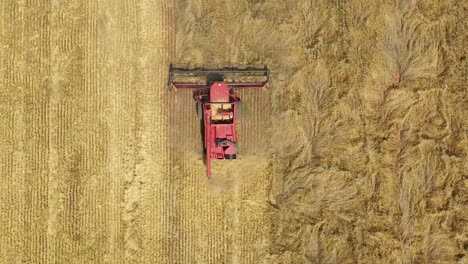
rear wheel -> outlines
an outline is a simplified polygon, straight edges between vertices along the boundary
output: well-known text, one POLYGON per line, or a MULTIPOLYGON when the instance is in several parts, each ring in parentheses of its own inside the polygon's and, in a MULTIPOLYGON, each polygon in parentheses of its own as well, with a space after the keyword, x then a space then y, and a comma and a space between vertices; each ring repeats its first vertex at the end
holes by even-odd
POLYGON ((236 159, 236 154, 225 154, 224 156, 226 160, 232 160, 236 159))

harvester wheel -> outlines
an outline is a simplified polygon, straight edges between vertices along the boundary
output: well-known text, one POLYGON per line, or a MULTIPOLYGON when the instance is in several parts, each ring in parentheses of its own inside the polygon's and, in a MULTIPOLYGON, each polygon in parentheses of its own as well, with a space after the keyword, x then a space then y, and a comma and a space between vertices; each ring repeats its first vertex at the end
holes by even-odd
POLYGON ((237 112, 236 110, 237 119, 240 119, 242 117, 243 111, 243 102, 239 100, 237 102, 237 112))
POLYGON ((200 103, 197 103, 197 115, 199 120, 202 120, 203 118, 203 112, 202 103, 198 102, 200 103))
POLYGON ((226 158, 224 159, 228 160, 232 160, 236 159, 236 154, 227 154, 223 156, 226 158))

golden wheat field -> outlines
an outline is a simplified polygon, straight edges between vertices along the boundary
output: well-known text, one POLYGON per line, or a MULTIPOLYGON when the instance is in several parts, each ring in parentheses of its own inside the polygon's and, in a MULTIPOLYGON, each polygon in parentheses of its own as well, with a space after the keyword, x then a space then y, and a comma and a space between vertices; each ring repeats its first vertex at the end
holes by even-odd
POLYGON ((116 1, 0 0, 0 263, 366 263, 468 263, 468 2, 455 0, 296 0, 122 0, 116 1), (270 87, 262 91, 241 91, 246 116, 238 123, 240 159, 213 163, 213 179, 207 180, 200 150, 200 127, 191 93, 169 92, 166 87, 170 63, 189 65, 232 65, 267 64, 271 71, 270 87))

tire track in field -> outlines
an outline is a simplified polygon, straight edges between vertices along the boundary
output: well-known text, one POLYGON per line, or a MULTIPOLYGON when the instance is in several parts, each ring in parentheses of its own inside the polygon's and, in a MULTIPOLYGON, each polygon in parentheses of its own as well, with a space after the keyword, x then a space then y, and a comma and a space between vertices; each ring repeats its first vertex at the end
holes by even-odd
POLYGON ((47 92, 47 80, 42 77, 48 72, 49 50, 48 40, 49 32, 48 27, 48 11, 50 7, 46 1, 37 1, 26 7, 24 3, 2 2, 2 34, 5 38, 7 53, 2 53, 2 59, 6 59, 5 64, 2 68, 2 89, 0 111, 2 119, 5 123, 1 128, 8 141, 1 156, 2 167, 6 174, 2 174, 2 181, 6 179, 7 194, 11 193, 6 197, 2 197, 2 205, 5 198, 6 213, 5 217, 8 228, 7 234, 8 240, 4 242, 3 235, 0 241, 6 251, 2 254, 8 255, 5 259, 11 262, 31 261, 35 260, 45 262, 47 255, 47 248, 48 242, 46 234, 48 180, 48 148, 49 122, 47 113, 48 109, 49 96, 47 92))
MULTIPOLYGON (((163 115, 167 116, 167 142, 168 160, 164 178, 162 179, 161 186, 162 198, 161 211, 163 215, 161 226, 158 227, 161 233, 162 251, 162 260, 167 263, 189 263, 194 261, 187 254, 191 249, 188 239, 190 235, 190 230, 184 230, 184 228, 189 222, 183 216, 184 208, 181 203, 185 198, 186 193, 183 192, 182 182, 179 175, 186 169, 182 165, 183 161, 192 155, 200 154, 195 151, 197 145, 191 140, 195 133, 193 128, 198 122, 193 117, 193 100, 189 93, 181 92, 175 92, 169 93, 165 85, 161 87, 166 99, 165 105, 166 111, 163 115)), ((165 63, 168 65, 175 59, 175 9, 175 1, 166 1, 164 27, 168 38, 169 48, 165 63)), ((166 68, 166 72, 162 74, 162 80, 167 81, 168 69, 166 68)))
POLYGON ((1 2, 0 13, 0 45, 5 48, 0 49, 0 129, 0 143, 3 147, 3 151, 0 152, 0 224, 0 245, 0 259, 13 263, 20 262, 23 248, 23 243, 22 239, 23 231, 21 222, 17 220, 21 218, 24 206, 22 197, 24 192, 22 169, 23 171, 23 165, 19 162, 22 158, 22 154, 17 147, 22 143, 22 139, 15 138, 24 134, 24 129, 19 129, 23 121, 19 118, 19 114, 22 110, 21 93, 19 89, 21 76, 20 72, 12 69, 18 69, 21 60, 22 52, 14 49, 22 40, 22 36, 12 34, 20 29, 21 25, 13 22, 22 16, 21 11, 11 3, 1 2))
POLYGON ((48 174, 49 168, 47 164, 49 143, 48 139, 49 133, 48 104, 50 96, 47 92, 47 80, 42 77, 49 71, 49 52, 48 37, 50 33, 47 27, 49 23, 48 14, 50 7, 47 2, 37 1, 27 6, 23 3, 1 2, 2 44, 1 60, 2 58, 1 75, 0 110, 2 142, 3 151, 0 155, 2 189, 1 202, 2 233, 0 240, 2 247, 0 251, 1 259, 13 263, 32 260, 45 261, 47 256, 47 213, 48 174))
MULTIPOLYGON (((169 164, 166 182, 165 212, 167 216, 164 221, 166 228, 164 242, 164 253, 169 263, 226 263, 226 256, 227 244, 223 211, 225 206, 226 198, 216 199, 206 191, 206 173, 203 161, 200 121, 197 117, 191 91, 178 91, 169 94, 167 104, 169 154, 169 164)), ((175 23, 174 18, 171 23, 175 23)))
MULTIPOLYGON (((269 227, 269 215, 265 206, 259 211, 251 211, 251 205, 243 206, 244 200, 249 200, 249 205, 266 204, 267 192, 254 189, 264 185, 266 191, 269 183, 269 174, 261 172, 269 166, 267 160, 260 160, 260 166, 253 166, 247 161, 253 157, 248 157, 250 150, 258 151, 257 146, 264 146, 268 139, 261 131, 269 121, 268 108, 268 95, 262 98, 259 91, 239 91, 242 98, 250 98, 250 116, 240 121, 238 129, 241 147, 240 157, 247 159, 233 162, 221 161, 213 163, 213 180, 207 181, 205 174, 205 166, 200 159, 201 146, 200 124, 196 117, 195 104, 189 91, 178 91, 169 95, 168 106, 168 139, 171 148, 169 176, 171 181, 167 186, 172 195, 167 207, 170 214, 168 221, 168 235, 165 252, 171 256, 177 254, 173 261, 179 263, 255 263, 261 260, 261 255, 258 250, 262 243, 266 244, 269 227), (248 146, 245 150, 243 146, 248 146)), ((222 25, 223 16, 213 15, 217 25, 222 25)), ((223 42, 226 38, 217 35, 212 41, 222 41, 221 46, 229 44, 223 42)), ((221 14, 212 6, 207 9, 210 14, 221 14)), ((219 56, 213 61, 224 61, 219 56)), ((221 34, 230 33, 220 29, 221 34)), ((213 52, 207 50, 206 55, 213 52)), ((214 63, 207 61, 207 65, 214 63)), ((223 9, 222 4, 219 9, 223 9)))
MULTIPOLYGON (((226 198, 214 200, 212 196, 206 192, 206 174, 202 156, 202 146, 200 121, 197 117, 191 91, 177 91, 169 94, 167 104, 169 156, 169 164, 166 182, 165 211, 167 215, 164 221, 165 230, 164 245, 164 250, 168 263, 225 263, 226 241, 226 236, 223 210, 226 198)), ((174 23, 175 17, 170 20, 174 23)))
POLYGON ((106 228, 109 235, 107 242, 109 248, 105 259, 110 262, 122 263, 134 260, 132 255, 137 255, 139 245, 138 236, 141 235, 134 222, 134 217, 138 214, 137 205, 139 200, 137 178, 135 170, 136 165, 137 125, 137 104, 136 66, 138 59, 136 55, 137 45, 137 9, 133 0, 116 3, 112 1, 101 2, 98 15, 102 21, 102 26, 97 29, 101 40, 98 51, 102 65, 100 75, 105 77, 101 79, 103 89, 107 88, 109 96, 109 107, 106 112, 106 121, 109 126, 109 188, 109 194, 106 199, 110 225, 106 228), (133 195, 136 191, 137 195, 133 195))
POLYGON ((98 70, 99 65, 97 32, 98 24, 98 2, 82 3, 62 3, 54 2, 52 16, 52 36, 51 40, 53 56, 52 89, 53 93, 51 114, 54 130, 51 137, 53 144, 51 148, 52 158, 48 161, 55 170, 51 174, 53 195, 49 196, 50 204, 49 235, 54 244, 51 249, 54 254, 49 254, 49 261, 70 262, 103 262, 107 251, 105 236, 108 223, 108 213, 105 203, 109 194, 108 147, 108 127, 102 115, 107 106, 107 90, 102 88, 98 70))
POLYGON ((136 257, 140 262, 153 263, 168 263, 171 259, 166 250, 168 215, 167 201, 172 200, 172 193, 168 191, 169 187, 167 141, 167 110, 166 106, 167 96, 166 86, 169 63, 173 48, 173 32, 169 31, 171 15, 170 1, 153 1, 147 0, 138 2, 137 6, 138 22, 137 28, 138 36, 138 63, 137 70, 138 74, 137 93, 138 111, 137 115, 138 125, 137 132, 139 144, 137 144, 137 165, 135 169, 140 187, 141 198, 138 204, 138 215, 135 215, 135 221, 140 231, 140 241, 144 242, 139 245, 139 250, 136 257))

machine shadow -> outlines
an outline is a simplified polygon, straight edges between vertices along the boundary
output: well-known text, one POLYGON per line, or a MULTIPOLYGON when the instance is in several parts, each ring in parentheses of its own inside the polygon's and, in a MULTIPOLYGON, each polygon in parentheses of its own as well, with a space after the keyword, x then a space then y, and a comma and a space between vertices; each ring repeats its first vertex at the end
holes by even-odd
POLYGON ((215 82, 223 82, 224 80, 224 78, 222 74, 218 73, 209 73, 206 77, 206 85, 207 87, 211 87, 211 85, 215 82))
POLYGON ((201 148, 201 153, 203 162, 206 167, 206 156, 207 154, 206 149, 204 145, 205 136, 204 133, 204 120, 202 119, 200 119, 200 136, 201 142, 200 140, 201 148))

